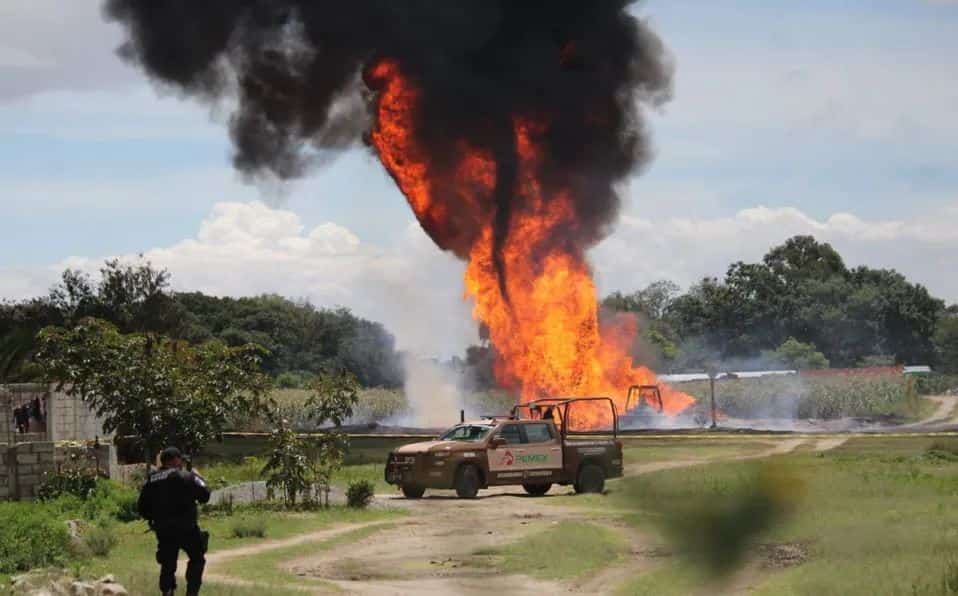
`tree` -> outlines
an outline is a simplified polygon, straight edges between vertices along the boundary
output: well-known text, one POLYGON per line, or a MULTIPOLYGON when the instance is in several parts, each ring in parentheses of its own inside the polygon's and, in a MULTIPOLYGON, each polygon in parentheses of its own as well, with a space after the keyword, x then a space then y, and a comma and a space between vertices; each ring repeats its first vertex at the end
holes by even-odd
POLYGON ((934 338, 937 358, 937 368, 942 372, 954 374, 958 374, 958 305, 953 305, 943 313, 938 323, 934 338))
POLYGON ((345 370, 339 373, 327 373, 319 376, 313 384, 312 393, 306 403, 306 408, 311 421, 319 427, 319 432, 314 438, 317 455, 315 467, 317 481, 325 486, 329 485, 333 473, 341 467, 343 458, 349 446, 348 436, 340 431, 340 427, 351 417, 358 400, 358 393, 360 386, 355 376, 345 370))
POLYGON ((790 337, 775 350, 772 354, 773 357, 784 365, 790 368, 801 369, 815 369, 826 368, 830 365, 828 359, 820 352, 816 348, 813 344, 800 342, 794 338, 790 337))
POLYGON ((77 395, 103 419, 104 431, 135 435, 141 442, 148 461, 167 444, 174 444, 188 452, 197 452, 210 441, 218 437, 234 413, 252 414, 262 409, 270 380, 258 370, 263 348, 252 345, 231 348, 217 341, 195 346, 152 333, 123 334, 111 323, 92 318, 82 320, 72 328, 50 327, 40 332, 37 358, 49 380, 56 382, 71 395, 77 395))
POLYGON ((270 455, 261 473, 266 479, 267 490, 272 491, 278 487, 283 491, 284 503, 287 507, 295 507, 299 494, 305 494, 314 483, 316 470, 309 458, 305 442, 295 431, 290 428, 285 420, 281 420, 278 427, 270 434, 270 455))
POLYGON ((642 315, 651 320, 659 320, 664 316, 673 300, 680 294, 680 287, 670 280, 659 280, 649 284, 646 288, 639 290, 627 295, 617 291, 612 293, 603 300, 603 306, 619 312, 631 312, 642 315))

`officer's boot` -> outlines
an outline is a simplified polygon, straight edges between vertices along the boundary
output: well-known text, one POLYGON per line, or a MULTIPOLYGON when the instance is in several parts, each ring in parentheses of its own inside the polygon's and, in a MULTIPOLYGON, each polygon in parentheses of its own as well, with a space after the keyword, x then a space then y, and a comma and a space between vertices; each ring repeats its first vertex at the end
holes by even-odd
POLYGON ((169 591, 164 591, 162 594, 162 596, 175 596, 175 590, 167 590, 169 591))

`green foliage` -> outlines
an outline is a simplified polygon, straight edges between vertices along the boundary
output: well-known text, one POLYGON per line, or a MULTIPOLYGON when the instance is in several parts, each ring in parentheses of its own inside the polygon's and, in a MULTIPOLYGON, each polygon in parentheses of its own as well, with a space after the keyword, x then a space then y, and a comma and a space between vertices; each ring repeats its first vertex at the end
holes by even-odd
POLYGON ((314 382, 314 375, 301 371, 285 371, 276 376, 274 382, 274 386, 279 389, 306 389, 314 382))
POLYGON ((243 298, 215 297, 194 292, 177 294, 175 300, 185 312, 183 329, 178 336, 191 341, 204 341, 217 338, 232 346, 254 343, 264 346, 269 352, 263 359, 263 370, 272 376, 291 371, 293 376, 284 378, 281 388, 305 388, 311 377, 324 372, 345 369, 354 374, 364 387, 396 387, 402 384, 402 368, 393 336, 380 324, 357 317, 346 308, 330 309, 317 308, 309 302, 296 302, 274 295, 243 298))
POLYGON ((858 367, 864 368, 887 367, 895 365, 895 360, 893 356, 882 354, 874 354, 872 355, 868 355, 859 360, 857 364, 858 367))
POLYGON ((262 475, 266 478, 267 488, 272 491, 278 488, 282 491, 284 502, 287 507, 294 507, 300 495, 306 493, 316 478, 316 470, 309 458, 306 444, 300 436, 282 421, 279 427, 271 433, 270 445, 271 449, 267 461, 262 470, 262 475))
POLYGON ((60 382, 70 394, 80 395, 103 420, 106 432, 120 432, 140 437, 147 452, 153 454, 167 444, 174 444, 189 452, 195 452, 221 433, 232 411, 257 411, 269 386, 268 378, 258 371, 262 349, 252 345, 230 348, 219 342, 211 342, 197 346, 152 334, 122 334, 112 324, 96 319, 85 319, 70 329, 55 327, 44 329, 39 336, 40 346, 37 356, 49 379, 60 382))
POLYGON ((602 301, 603 307, 622 312, 630 312, 643 315, 649 319, 656 320, 663 318, 668 310, 672 302, 681 293, 678 285, 668 280, 658 280, 650 284, 645 288, 630 294, 624 294, 620 292, 613 292, 602 301))
POLYGON ((94 556, 103 558, 108 556, 117 545, 119 543, 119 539, 113 526, 109 524, 100 524, 91 526, 84 531, 82 535, 82 542, 86 549, 94 556))
MULTIPOLYGON (((724 485, 714 484, 705 488, 697 495, 676 502, 663 491, 655 509, 660 527, 677 552, 690 560, 709 575, 719 577, 727 575, 742 565, 750 547, 773 527, 779 525, 797 504, 802 492, 801 483, 785 468, 765 465, 748 469, 733 482, 724 485)), ((658 491, 657 486, 649 483, 637 483, 629 486, 630 490, 658 491)), ((640 500, 648 501, 648 495, 643 495, 640 500)))
POLYGON ((619 533, 599 525, 577 521, 563 521, 530 534, 511 544, 496 548, 479 550, 476 554, 495 557, 494 566, 505 573, 515 573, 553 580, 558 579, 571 579, 586 576, 614 563, 628 552, 628 543, 619 533))
POLYGON ((67 555, 70 538, 65 524, 47 509, 30 503, 0 503, 0 573, 12 573, 61 563, 67 555))
MULTIPOLYGON (((733 417, 748 417, 760 414, 771 417, 788 417, 811 418, 868 417, 894 414, 907 404, 906 381, 899 375, 856 375, 818 376, 788 375, 735 379, 721 379, 715 383, 716 402, 720 411, 733 417)), ((705 404, 709 396, 709 385, 706 380, 679 384, 679 389, 692 395, 705 404)))
POLYGON ((234 519, 231 523, 229 529, 231 537, 238 538, 265 538, 267 533, 267 522, 265 517, 261 516, 243 516, 234 519))
POLYGON ((124 332, 148 332, 169 333, 178 328, 182 313, 169 291, 169 275, 167 271, 154 269, 150 263, 142 260, 127 264, 114 259, 105 262, 96 281, 85 273, 69 269, 64 271, 58 284, 52 288, 48 295, 17 303, 0 304, 0 381, 34 380, 40 372, 31 362, 37 347, 36 335, 43 328, 49 326, 72 326, 88 316, 109 320, 124 332))
POLYGON ((791 336, 773 352, 771 353, 771 357, 780 362, 785 366, 789 368, 800 369, 813 369, 828 368, 829 362, 827 358, 820 352, 816 348, 813 344, 800 342, 791 336))
POLYGON ((347 506, 355 508, 365 508, 370 504, 375 494, 375 487, 373 483, 366 480, 358 480, 350 483, 346 492, 347 500, 347 506))
POLYGON ((94 470, 84 469, 68 469, 45 475, 42 482, 37 490, 37 498, 43 501, 59 498, 64 495, 71 495, 85 500, 95 491, 98 478, 94 470))
POLYGON ((86 497, 67 492, 41 502, 44 508, 63 519, 81 519, 104 522, 111 521, 129 522, 138 519, 137 502, 138 494, 137 490, 123 486, 106 479, 99 479, 93 490, 87 493, 86 497))
POLYGON ((958 393, 958 374, 946 374, 932 373, 930 374, 920 374, 910 376, 914 381, 915 389, 919 395, 939 395, 951 393, 958 393))
POLYGON ((934 337, 938 368, 942 372, 953 374, 958 374, 958 308, 953 307, 939 320, 934 337))
POLYGON ((351 373, 345 371, 339 374, 324 374, 317 378, 313 386, 313 392, 306 403, 306 409, 311 420, 321 431, 312 438, 314 452, 316 453, 315 468, 318 482, 327 487, 330 483, 333 473, 342 466, 342 462, 349 445, 347 436, 338 430, 341 425, 350 418, 358 401, 359 383, 351 373))
POLYGON ((235 299, 210 297, 199 293, 173 293, 169 290, 170 274, 142 260, 131 263, 107 260, 95 279, 84 273, 67 269, 49 295, 14 303, 0 302, 0 382, 32 380, 38 372, 30 363, 37 347, 36 334, 47 326, 72 327, 87 317, 109 321, 123 333, 157 333, 196 344, 216 339, 232 347, 255 343, 268 349, 263 356, 263 370, 273 376, 289 371, 299 378, 295 387, 305 387, 309 377, 324 371, 344 368, 354 373, 363 385, 395 387, 402 383, 402 371, 394 340, 381 324, 356 317, 346 309, 318 309, 307 302, 296 302, 274 295, 235 299))
POLYGON ((356 422, 377 422, 396 417, 406 411, 409 405, 405 395, 402 391, 382 388, 360 390, 357 403, 353 411, 352 419, 356 422))
POLYGON ((819 243, 809 236, 797 236, 770 250, 761 263, 733 263, 723 279, 705 278, 686 293, 671 300, 663 317, 682 339, 702 338, 706 348, 722 359, 752 357, 764 350, 774 349, 791 337, 800 342, 814 344, 834 366, 852 366, 870 354, 888 354, 900 362, 930 362, 934 355, 932 336, 943 305, 921 285, 911 283, 895 271, 864 268, 847 269, 837 251, 826 243, 819 243))

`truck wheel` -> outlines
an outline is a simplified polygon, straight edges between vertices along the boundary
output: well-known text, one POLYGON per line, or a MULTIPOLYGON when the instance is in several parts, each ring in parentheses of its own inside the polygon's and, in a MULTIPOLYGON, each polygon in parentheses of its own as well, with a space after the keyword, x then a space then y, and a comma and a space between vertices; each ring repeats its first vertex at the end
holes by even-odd
POLYGON ((478 472, 475 466, 471 465, 466 465, 459 468, 456 475, 455 488, 457 496, 461 498, 471 499, 476 497, 479 487, 480 481, 478 472))
POLYGON ((408 499, 419 499, 424 495, 425 489, 424 487, 413 485, 402 485, 401 489, 404 496, 408 499))
POLYGON ((535 484, 525 483, 522 485, 524 489, 529 495, 536 496, 540 496, 545 495, 549 491, 551 487, 551 483, 541 484, 535 484))
POLYGON ((604 490, 605 474, 602 468, 595 464, 585 464, 580 468, 577 480, 574 485, 575 493, 600 493, 604 490))

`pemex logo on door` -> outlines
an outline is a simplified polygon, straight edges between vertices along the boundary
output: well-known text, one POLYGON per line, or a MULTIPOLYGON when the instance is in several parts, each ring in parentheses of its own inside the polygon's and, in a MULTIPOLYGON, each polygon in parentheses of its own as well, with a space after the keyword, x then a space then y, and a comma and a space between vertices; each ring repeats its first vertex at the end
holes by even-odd
POLYGON ((547 463, 549 458, 548 455, 540 454, 533 454, 525 455, 521 454, 516 457, 511 451, 508 450, 503 453, 499 463, 502 466, 513 466, 517 461, 521 464, 542 464, 547 463))

